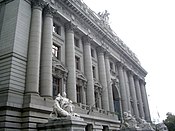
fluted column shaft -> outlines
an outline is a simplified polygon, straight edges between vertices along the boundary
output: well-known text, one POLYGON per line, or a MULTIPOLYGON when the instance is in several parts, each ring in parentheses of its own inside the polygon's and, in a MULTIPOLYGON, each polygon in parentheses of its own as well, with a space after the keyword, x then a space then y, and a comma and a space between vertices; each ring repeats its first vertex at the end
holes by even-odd
POLYGON ((144 118, 143 104, 141 94, 140 87, 139 80, 136 76, 135 80, 135 84, 136 92, 139 104, 140 116, 140 118, 144 118))
POLYGON ((136 118, 139 118, 138 106, 137 105, 137 100, 135 88, 134 80, 132 72, 130 72, 129 75, 130 91, 132 100, 133 100, 133 106, 134 114, 136 118))
POLYGON ((110 54, 106 54, 105 57, 105 62, 106 70, 107 84, 108 91, 109 103, 109 108, 111 112, 114 112, 114 103, 113 98, 112 85, 111 81, 110 66, 109 59, 108 55, 110 54))
POLYGON ((66 91, 67 93, 67 97, 73 101, 73 102, 77 102, 76 89, 76 77, 75 60, 75 56, 74 39, 74 30, 75 26, 71 23, 67 23, 66 26, 66 34, 65 38, 66 54, 66 65, 68 70, 67 85, 66 91))
POLYGON ((94 89, 93 73, 92 66, 91 50, 91 46, 90 44, 91 38, 90 40, 89 36, 85 36, 83 37, 84 49, 84 67, 85 73, 87 80, 87 96, 86 94, 87 105, 93 106, 95 104, 94 89))
POLYGON ((40 59, 40 52, 41 40, 42 22, 42 6, 41 8, 40 3, 35 3, 34 1, 33 6, 32 14, 31 25, 30 34, 28 50, 27 68, 26 85, 25 93, 34 93, 38 94, 39 90, 39 77, 40 59))
POLYGON ((124 68, 123 72, 124 74, 125 81, 126 93, 127 98, 126 96, 127 99, 128 109, 129 112, 131 112, 131 108, 130 97, 130 93, 129 84, 127 72, 126 68, 124 68))
POLYGON ((124 78, 123 69, 123 65, 120 63, 118 64, 119 78, 120 90, 121 94, 122 108, 123 112, 127 112, 128 111, 128 107, 127 98, 126 99, 127 95, 126 97, 126 91, 124 78))
POLYGON ((42 40, 41 60, 40 83, 40 95, 46 97, 52 97, 52 43, 53 45, 52 41, 53 23, 52 9, 48 6, 46 8, 45 6, 44 13, 45 13, 44 16, 43 29, 42 40))
POLYGON ((105 63, 104 56, 104 52, 102 48, 101 50, 101 46, 98 50, 98 59, 99 73, 99 78, 102 85, 102 108, 109 111, 109 107, 108 92, 107 85, 106 72, 105 63))
POLYGON ((151 122, 150 112, 149 107, 147 95, 144 83, 142 80, 140 83, 141 89, 140 87, 141 91, 143 102, 145 114, 145 120, 149 122, 151 122))

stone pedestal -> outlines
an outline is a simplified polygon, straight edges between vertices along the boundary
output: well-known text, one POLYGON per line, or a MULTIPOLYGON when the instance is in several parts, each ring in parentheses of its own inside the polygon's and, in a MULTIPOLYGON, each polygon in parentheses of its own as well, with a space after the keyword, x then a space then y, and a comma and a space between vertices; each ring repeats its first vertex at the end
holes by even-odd
POLYGON ((41 131, 85 131, 85 127, 87 124, 82 118, 76 117, 63 117, 55 119, 51 119, 47 122, 49 123, 42 124, 38 124, 38 130, 41 131))

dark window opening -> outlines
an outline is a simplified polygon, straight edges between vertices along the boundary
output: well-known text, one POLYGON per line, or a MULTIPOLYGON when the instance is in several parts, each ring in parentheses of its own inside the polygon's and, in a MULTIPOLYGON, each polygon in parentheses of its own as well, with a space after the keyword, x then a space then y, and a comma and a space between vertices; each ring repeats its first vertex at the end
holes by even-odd
POLYGON ((75 57, 75 62, 77 71, 78 70, 80 70, 80 58, 76 56, 75 57))
POLYGON ((92 66, 93 76, 93 78, 96 78, 96 71, 95 66, 92 66))
POLYGON ((76 47, 80 48, 79 39, 75 38, 74 39, 74 43, 76 47))
POLYGON ((76 86, 77 98, 77 103, 81 103, 82 102, 81 97, 81 86, 76 86))
POLYGON ((95 58, 95 53, 94 49, 91 49, 91 57, 95 58))
POLYGON ((55 99, 58 94, 59 92, 60 94, 60 86, 61 82, 60 84, 60 78, 53 77, 53 98, 55 99))

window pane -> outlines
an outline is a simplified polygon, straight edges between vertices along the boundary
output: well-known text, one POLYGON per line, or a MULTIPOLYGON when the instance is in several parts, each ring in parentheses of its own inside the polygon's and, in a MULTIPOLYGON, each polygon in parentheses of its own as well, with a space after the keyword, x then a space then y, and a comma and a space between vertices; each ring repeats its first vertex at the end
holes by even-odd
POLYGON ((61 93, 59 92, 60 90, 60 79, 58 78, 53 77, 53 98, 54 98, 59 94, 57 93, 61 93))
POLYGON ((61 55, 60 47, 54 44, 52 46, 52 52, 53 56, 54 56, 58 59, 60 60, 60 53, 61 55))

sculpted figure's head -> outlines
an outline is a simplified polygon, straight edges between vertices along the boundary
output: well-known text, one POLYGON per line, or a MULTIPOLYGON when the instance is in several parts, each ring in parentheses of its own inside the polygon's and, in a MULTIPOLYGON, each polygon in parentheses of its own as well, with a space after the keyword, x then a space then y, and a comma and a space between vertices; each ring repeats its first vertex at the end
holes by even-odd
POLYGON ((66 98, 66 92, 63 92, 62 96, 65 98, 66 98))

